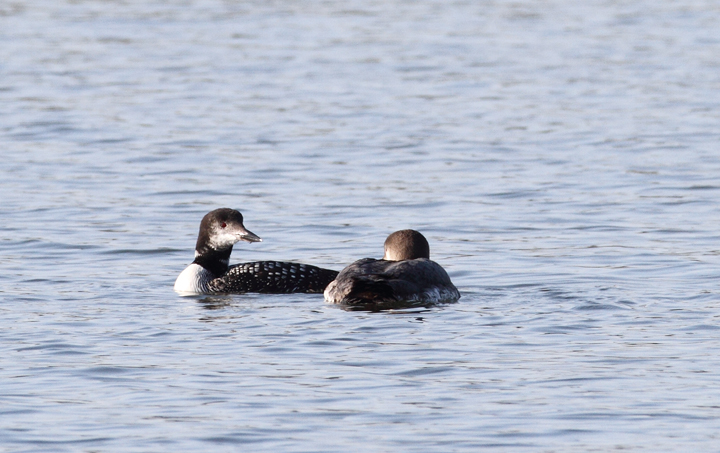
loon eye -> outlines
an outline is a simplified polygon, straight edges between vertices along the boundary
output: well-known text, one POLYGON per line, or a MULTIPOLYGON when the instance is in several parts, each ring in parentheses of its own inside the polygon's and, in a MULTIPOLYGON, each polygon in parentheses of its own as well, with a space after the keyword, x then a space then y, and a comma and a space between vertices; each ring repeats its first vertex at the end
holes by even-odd
POLYGON ((221 225, 221 228, 225 228, 227 226, 225 222, 224 221, 221 225))

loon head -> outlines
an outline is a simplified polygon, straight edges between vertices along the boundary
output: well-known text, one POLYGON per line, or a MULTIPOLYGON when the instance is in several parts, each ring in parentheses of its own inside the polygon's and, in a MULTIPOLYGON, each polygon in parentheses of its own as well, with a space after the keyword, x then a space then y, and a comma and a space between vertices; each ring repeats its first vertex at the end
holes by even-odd
POLYGON ((409 229, 397 231, 389 235, 384 244, 384 260, 395 261, 410 260, 420 258, 425 258, 429 259, 430 255, 429 250, 429 245, 425 237, 417 231, 409 229))
POLYGON ((261 242, 262 239, 245 228, 243 224, 243 216, 239 211, 228 208, 221 208, 212 211, 205 215, 201 222, 196 248, 196 253, 201 253, 209 249, 217 251, 231 250, 234 244, 240 241, 255 242, 261 242))
POLYGON ((236 209, 222 208, 207 213, 202 219, 195 251, 195 259, 178 277, 174 286, 175 291, 181 294, 202 294, 208 292, 210 281, 223 275, 228 271, 229 263, 229 258, 232 252, 233 245, 239 241, 260 242, 261 238, 246 229, 243 224, 243 217, 236 209))

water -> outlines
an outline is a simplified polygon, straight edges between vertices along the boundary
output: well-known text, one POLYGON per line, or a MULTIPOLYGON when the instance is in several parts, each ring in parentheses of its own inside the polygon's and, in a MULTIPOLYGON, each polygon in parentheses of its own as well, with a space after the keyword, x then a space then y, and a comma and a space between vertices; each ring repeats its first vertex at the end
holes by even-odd
POLYGON ((564 2, 294 1, 56 2, 0 2, 0 213, 0 451, 460 451, 718 451, 720 408, 720 287, 719 206, 720 9, 713 1, 564 2), (263 243, 238 245, 231 260, 293 260, 338 269, 360 257, 380 257, 385 236, 396 229, 414 227, 429 237, 432 257, 446 268, 463 295, 457 304, 377 313, 348 311, 326 305, 318 295, 248 295, 182 298, 171 292, 174 279, 190 260, 200 217, 221 205, 238 208, 263 243))

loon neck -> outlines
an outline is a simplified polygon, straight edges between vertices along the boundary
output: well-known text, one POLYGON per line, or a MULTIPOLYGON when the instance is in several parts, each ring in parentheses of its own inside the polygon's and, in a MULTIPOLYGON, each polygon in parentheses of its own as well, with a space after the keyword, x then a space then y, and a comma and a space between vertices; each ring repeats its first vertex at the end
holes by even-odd
POLYGON ((216 278, 222 276, 228 271, 229 265, 229 260, 232 250, 232 246, 224 249, 218 250, 208 246, 204 246, 195 252, 195 260, 192 262, 201 266, 211 272, 216 278))

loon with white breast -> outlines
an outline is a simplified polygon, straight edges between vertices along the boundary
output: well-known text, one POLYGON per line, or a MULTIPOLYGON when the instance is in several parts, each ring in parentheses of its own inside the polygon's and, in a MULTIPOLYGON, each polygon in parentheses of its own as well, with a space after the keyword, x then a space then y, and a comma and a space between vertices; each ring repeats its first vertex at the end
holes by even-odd
POLYGON ((384 257, 380 260, 369 258, 361 259, 343 269, 324 291, 325 300, 330 303, 350 305, 391 305, 398 302, 423 303, 434 303, 455 301, 460 298, 460 293, 452 283, 446 271, 437 263, 429 259, 429 245, 425 237, 417 231, 408 229, 397 231, 388 236, 384 245, 384 257))
POLYGON ((228 208, 220 208, 212 211, 205 215, 201 222, 195 250, 195 260, 178 276, 173 289, 182 295, 255 292, 262 293, 321 293, 336 276, 339 272, 299 263, 274 261, 262 261, 238 264, 229 267, 229 260, 234 244, 240 241, 253 242, 262 242, 261 238, 244 228, 242 214, 236 210, 228 208))

